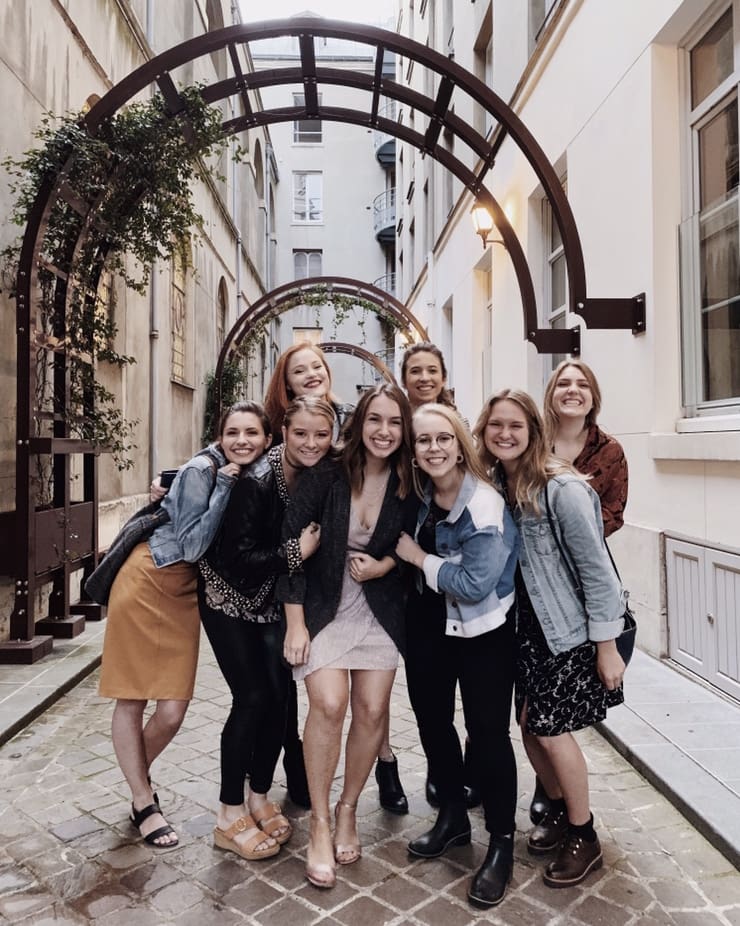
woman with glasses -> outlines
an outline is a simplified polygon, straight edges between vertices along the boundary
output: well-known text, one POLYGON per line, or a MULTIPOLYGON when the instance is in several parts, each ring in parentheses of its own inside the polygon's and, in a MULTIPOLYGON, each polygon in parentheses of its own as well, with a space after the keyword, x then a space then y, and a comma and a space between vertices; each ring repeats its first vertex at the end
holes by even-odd
POLYGON ((459 683, 467 729, 475 745, 486 827, 490 835, 488 852, 469 889, 468 898, 475 906, 490 907, 502 901, 511 876, 517 790, 515 759, 509 733, 515 663, 515 631, 512 613, 517 547, 517 531, 500 495, 490 486, 463 421, 454 409, 433 402, 419 407, 413 417, 415 483, 422 500, 413 537, 402 533, 396 549, 397 556, 417 567, 416 583, 408 600, 406 670, 409 694, 429 766, 434 770, 440 810, 433 828, 409 843, 409 853, 422 858, 437 858, 450 848, 470 843, 471 831, 466 804, 463 754, 454 724, 456 687, 459 683), (428 478, 423 491, 418 480, 419 470, 428 478))

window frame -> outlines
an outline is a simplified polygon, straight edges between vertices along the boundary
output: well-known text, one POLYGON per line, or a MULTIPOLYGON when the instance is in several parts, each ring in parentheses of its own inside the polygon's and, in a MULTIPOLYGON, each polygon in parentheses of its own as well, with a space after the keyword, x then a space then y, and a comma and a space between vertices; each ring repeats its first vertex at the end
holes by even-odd
POLYGON ((323 180, 323 171, 317 170, 295 170, 292 174, 292 223, 299 225, 319 225, 324 223, 323 180), (314 177, 318 178, 320 187, 319 194, 319 201, 320 205, 318 218, 311 218, 311 210, 309 204, 311 199, 308 186, 308 178, 306 182, 305 208, 304 210, 305 218, 299 218, 299 211, 296 207, 297 203, 297 183, 299 177, 314 177))
POLYGON ((323 250, 316 248, 311 249, 305 248, 295 248, 293 251, 293 271, 295 280, 307 279, 311 277, 323 275, 323 250), (305 255, 306 263, 306 273, 302 275, 298 275, 297 262, 297 258, 305 255), (317 255, 320 264, 318 273, 311 273, 311 259, 316 257, 317 255))
MULTIPOLYGON (((298 119, 293 121, 292 140, 292 145, 300 147, 322 145, 324 144, 323 133, 323 120, 319 119, 309 119, 298 119), (296 137, 301 134, 300 124, 306 124, 317 127, 317 131, 305 133, 303 133, 319 137, 303 138, 296 137)), ((301 106, 305 105, 305 94, 293 92, 293 106, 301 106)), ((321 94, 318 94, 319 107, 321 104, 321 94)))

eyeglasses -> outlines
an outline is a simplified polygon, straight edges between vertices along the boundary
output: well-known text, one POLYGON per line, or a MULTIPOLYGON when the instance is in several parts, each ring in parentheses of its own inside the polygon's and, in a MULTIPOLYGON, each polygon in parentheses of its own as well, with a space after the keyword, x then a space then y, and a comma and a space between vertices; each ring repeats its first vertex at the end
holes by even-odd
POLYGON ((433 443, 436 443, 437 447, 442 450, 449 449, 456 437, 452 434, 443 432, 434 437, 427 435, 423 435, 415 439, 415 447, 422 451, 426 451, 430 449, 433 443))

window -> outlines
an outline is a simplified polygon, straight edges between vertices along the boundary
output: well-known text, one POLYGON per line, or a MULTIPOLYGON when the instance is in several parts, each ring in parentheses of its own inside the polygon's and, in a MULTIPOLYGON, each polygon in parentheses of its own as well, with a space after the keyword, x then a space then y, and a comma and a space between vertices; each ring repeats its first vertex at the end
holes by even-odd
POLYGON ((216 349, 220 351, 225 339, 228 310, 228 292, 225 280, 222 276, 219 284, 218 295, 216 321, 216 349))
POLYGON ((698 39, 687 53, 691 177, 690 216, 681 224, 681 282, 683 378, 683 400, 688 414, 709 414, 731 406, 740 409, 740 268, 738 136, 738 82, 740 78, 740 63, 736 58, 738 24, 730 6, 698 39))
POLYGON ((188 330, 189 323, 186 290, 186 277, 189 245, 185 243, 175 249, 171 264, 171 309, 170 313, 171 327, 171 349, 170 353, 171 379, 175 382, 186 385, 188 381, 187 358, 188 330))
MULTIPOLYGON (((567 328, 568 286, 566 264, 562 238, 552 209, 548 201, 543 200, 543 226, 545 234, 544 320, 545 326, 559 330, 567 328)), ((564 354, 545 355, 545 373, 546 379, 559 363, 566 358, 564 354)))
POLYGON ((323 222, 323 211, 322 196, 323 176, 321 172, 293 172, 293 220, 297 222, 318 223, 323 222))
POLYGON ((316 251, 294 250, 293 254, 294 260, 294 279, 298 280, 322 275, 322 251, 316 251))
MULTIPOLYGON (((493 52, 492 15, 490 11, 485 18, 480 32, 474 47, 474 74, 489 87, 493 87, 493 52)), ((480 104, 476 104, 474 112, 474 128, 486 137, 493 127, 493 115, 480 104)))
POLYGON ((293 327, 293 344, 297 344, 307 342, 314 345, 321 345, 323 338, 323 329, 319 327, 304 328, 300 327, 293 327))
MULTIPOLYGON (((323 142, 322 121, 317 118, 305 117, 294 121, 293 126, 293 144, 319 144, 323 142)), ((294 106, 301 107, 305 106, 305 94, 293 93, 293 102, 294 106)), ((319 106, 321 103, 321 96, 319 93, 319 106)))

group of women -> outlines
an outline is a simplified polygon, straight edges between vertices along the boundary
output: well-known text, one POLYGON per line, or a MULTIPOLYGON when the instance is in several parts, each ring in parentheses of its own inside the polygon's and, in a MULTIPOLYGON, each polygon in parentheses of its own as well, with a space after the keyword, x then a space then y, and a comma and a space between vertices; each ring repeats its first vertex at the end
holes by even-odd
POLYGON ((408 688, 439 812, 433 827, 408 843, 411 855, 431 859, 470 841, 471 777, 480 793, 490 845, 467 893, 472 904, 488 908, 503 900, 512 870, 518 771, 509 733, 512 704, 537 781, 528 851, 555 854, 543 873, 547 886, 575 885, 601 864, 601 851, 590 812, 586 764, 573 733, 603 718, 608 707, 621 702, 624 666, 614 642, 622 629, 624 595, 603 538, 622 524, 628 473, 620 444, 597 428, 600 394, 594 374, 580 360, 560 363, 546 390, 544 421, 528 394, 509 388, 489 398, 471 432, 453 404, 441 351, 427 342, 410 346, 403 359, 400 388, 387 382, 365 391, 354 409, 341 405, 331 391, 331 373, 319 348, 298 344, 281 356, 262 406, 240 402, 225 413, 216 442, 181 468, 163 503, 171 519, 136 549, 116 578, 110 601, 99 692, 114 699, 113 745, 132 794, 131 819, 147 843, 162 849, 178 844, 150 782, 151 763, 177 732, 193 692, 200 620, 233 697, 221 738, 221 790, 213 842, 247 859, 271 858, 291 836, 292 825, 269 793, 280 750, 285 745, 287 770, 300 780, 305 760, 304 803, 312 808, 305 877, 319 889, 335 885, 337 866, 355 863, 362 855, 356 817, 357 801, 375 764, 382 806, 401 814, 408 808, 388 738, 389 702, 399 656, 404 656, 408 688), (352 715, 345 743, 342 790, 331 813, 330 799, 348 706, 352 715), (309 704, 302 745, 298 734, 295 680, 304 682, 309 704), (458 685, 468 740, 466 761, 454 723, 458 685), (145 722, 146 701, 156 700, 156 709, 145 722))

